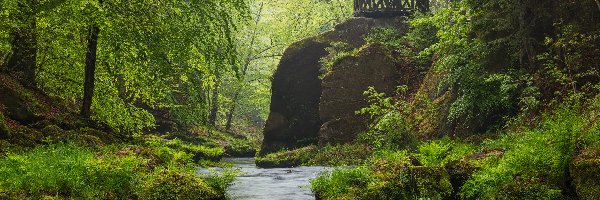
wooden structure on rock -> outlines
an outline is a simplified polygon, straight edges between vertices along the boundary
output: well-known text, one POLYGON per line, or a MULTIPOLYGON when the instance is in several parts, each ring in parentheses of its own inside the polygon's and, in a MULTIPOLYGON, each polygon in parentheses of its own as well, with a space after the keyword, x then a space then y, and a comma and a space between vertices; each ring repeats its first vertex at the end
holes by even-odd
POLYGON ((405 16, 409 16, 416 11, 425 12, 429 11, 429 0, 354 0, 354 13, 355 17, 367 17, 371 18, 386 17, 405 16))

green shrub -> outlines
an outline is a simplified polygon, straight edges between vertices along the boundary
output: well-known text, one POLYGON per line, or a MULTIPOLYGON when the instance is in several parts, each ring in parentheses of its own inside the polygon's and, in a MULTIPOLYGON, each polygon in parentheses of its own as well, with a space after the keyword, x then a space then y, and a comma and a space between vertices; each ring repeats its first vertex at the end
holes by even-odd
POLYGON ((415 155, 419 158, 420 163, 426 166, 435 167, 439 167, 444 166, 450 162, 457 161, 461 159, 470 154, 475 153, 474 145, 451 140, 447 138, 439 140, 435 140, 421 144, 418 147, 419 153, 415 155))
POLYGON ((545 115, 540 127, 530 131, 503 135, 499 140, 488 144, 494 148, 506 149, 501 159, 483 164, 482 169, 474 173, 471 179, 467 181, 461 192, 462 197, 483 199, 496 198, 523 198, 536 197, 543 198, 556 196, 566 183, 569 178, 567 173, 569 165, 572 161, 577 142, 577 138, 581 135, 587 120, 578 113, 578 106, 563 106, 551 114, 545 115), (526 196, 514 196, 521 193, 526 196))
POLYGON ((221 172, 213 171, 213 173, 201 176, 206 182, 210 187, 214 189, 219 193, 225 194, 226 193, 226 189, 231 185, 237 176, 241 174, 241 171, 236 169, 235 170, 230 168, 224 168, 221 172))
POLYGON ((366 167, 351 168, 347 168, 343 167, 341 168, 337 168, 320 176, 315 179, 311 180, 312 190, 314 192, 321 198, 327 199, 331 199, 338 198, 345 195, 352 193, 352 190, 365 187, 374 179, 371 173, 366 167))
MULTIPOLYGON (((411 117, 413 115, 412 108, 408 102, 403 100, 396 100, 391 97, 387 97, 385 93, 379 93, 372 86, 363 94, 368 97, 369 106, 361 109, 355 113, 370 116, 373 121, 370 126, 368 131, 359 135, 359 140, 372 146, 376 149, 385 149, 389 148, 394 149, 404 149, 412 147, 416 141, 414 135, 411 134, 411 130, 415 127, 411 117)), ((401 94, 408 92, 408 86, 401 86, 397 88, 397 93, 401 94)))
POLYGON ((412 166, 408 153, 405 151, 395 151, 386 150, 375 152, 371 158, 369 158, 365 165, 354 168, 338 168, 332 171, 322 175, 311 181, 313 190, 320 198, 327 199, 387 199, 391 200, 404 199, 441 199, 450 197, 453 190, 450 180, 450 177, 445 168, 436 167, 412 166))
POLYGON ((193 173, 189 173, 164 169, 157 169, 148 180, 144 181, 143 190, 140 196, 141 199, 156 200, 166 200, 189 199, 224 199, 223 193, 219 193, 214 189, 210 187, 207 183, 193 173))
POLYGON ((383 28, 375 28, 371 30, 365 38, 365 41, 370 44, 374 43, 383 44, 387 46, 393 47, 395 49, 401 49, 404 45, 402 38, 402 36, 397 29, 390 27, 385 27, 383 28))

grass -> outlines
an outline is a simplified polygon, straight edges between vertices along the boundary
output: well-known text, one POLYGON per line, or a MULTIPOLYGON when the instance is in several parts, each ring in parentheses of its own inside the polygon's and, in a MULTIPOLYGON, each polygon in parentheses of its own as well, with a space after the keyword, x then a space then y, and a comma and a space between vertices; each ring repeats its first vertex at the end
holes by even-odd
POLYGON ((232 181, 236 174, 232 173, 202 177, 196 176, 192 154, 187 152, 183 148, 178 149, 169 146, 176 146, 163 141, 150 141, 142 145, 130 144, 115 144, 100 148, 100 150, 83 147, 73 143, 59 143, 46 145, 25 151, 8 153, 5 157, 0 158, 0 199, 39 199, 48 198, 71 199, 205 199, 224 199, 225 190, 232 181))
POLYGON ((69 143, 44 146, 24 154, 11 154, 0 160, 0 186, 4 189, 3 193, 23 197, 31 197, 36 198, 46 196, 55 196, 85 198, 110 198, 115 196, 128 197, 133 189, 137 176, 134 172, 136 168, 144 164, 144 160, 133 157, 129 157, 118 159, 114 157, 105 157, 97 160, 92 151, 69 143))

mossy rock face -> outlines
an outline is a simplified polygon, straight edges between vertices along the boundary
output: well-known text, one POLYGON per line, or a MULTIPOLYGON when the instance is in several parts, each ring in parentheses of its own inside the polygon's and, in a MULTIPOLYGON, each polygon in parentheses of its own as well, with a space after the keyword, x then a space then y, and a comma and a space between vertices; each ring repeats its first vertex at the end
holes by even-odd
POLYGON ((562 191, 561 189, 546 183, 546 184, 539 181, 534 178, 516 177, 512 182, 508 184, 503 186, 502 191, 503 196, 499 198, 519 200, 523 199, 569 199, 562 195, 562 191))
POLYGON ((165 170, 157 175, 145 184, 143 193, 141 195, 141 199, 156 200, 167 200, 190 199, 210 200, 225 199, 224 194, 220 194, 213 188, 212 188, 200 178, 193 174, 184 173, 165 170))
POLYGON ((56 136, 61 134, 65 131, 59 127, 55 125, 49 125, 47 126, 46 126, 41 130, 45 135, 50 136, 56 136))
POLYGON ((447 198, 451 196, 453 189, 450 180, 450 176, 444 168, 414 166, 410 168, 410 169, 416 189, 420 198, 441 199, 447 198))
MULTIPOLYGON (((282 149, 293 149, 318 143, 320 130, 323 123, 347 115, 354 117, 354 109, 347 109, 340 113, 329 113, 341 104, 335 94, 346 94, 345 89, 343 93, 331 92, 326 95, 327 100, 325 108, 332 108, 321 111, 323 107, 321 103, 324 92, 330 87, 339 88, 344 87, 349 88, 353 86, 354 81, 364 79, 377 80, 381 78, 368 73, 362 74, 363 70, 356 71, 349 78, 345 77, 343 82, 329 82, 328 86, 324 87, 320 78, 321 72, 321 59, 329 54, 326 48, 331 47, 331 43, 341 42, 346 43, 353 48, 357 48, 365 44, 365 36, 373 29, 379 27, 394 27, 400 30, 407 30, 407 24, 400 18, 384 18, 380 19, 360 18, 353 18, 336 26, 334 30, 294 43, 287 48, 273 76, 270 112, 264 130, 264 139, 259 155, 263 156, 267 154, 276 152, 282 149)), ((348 124, 354 126, 353 122, 330 123, 325 133, 324 139, 337 139, 329 136, 334 134, 343 136, 341 142, 348 141, 354 137, 354 130, 346 129, 350 133, 346 134, 334 130, 348 124)), ((350 91, 358 96, 356 99, 364 100, 363 92, 371 81, 361 81, 365 87, 350 91)), ((352 99, 340 102, 348 106, 343 108, 354 108, 360 106, 350 105, 352 99)), ((361 69, 378 68, 377 65, 367 67, 362 65, 361 69)), ((385 62, 386 66, 392 65, 385 62)), ((394 80, 382 80, 392 82, 394 80)), ((389 59, 378 59, 387 61, 389 59)))
POLYGON ((0 139, 6 139, 10 137, 10 129, 6 123, 4 115, 0 112, 0 139))
POLYGON ((27 93, 28 90, 20 88, 22 92, 18 92, 19 90, 7 87, 0 86, 0 103, 6 108, 7 116, 16 121, 22 124, 31 124, 41 120, 41 109, 39 102, 34 98, 32 94, 27 93))
POLYGON ((453 192, 452 197, 458 199, 461 188, 471 177, 472 175, 479 167, 476 163, 477 161, 476 159, 468 158, 463 158, 463 159, 455 161, 448 163, 445 167, 450 177, 450 181, 453 188, 453 192))
POLYGON ((587 200, 595 200, 600 199, 600 148, 590 148, 582 151, 574 160, 571 166, 570 170, 574 185, 577 193, 580 199, 587 200))

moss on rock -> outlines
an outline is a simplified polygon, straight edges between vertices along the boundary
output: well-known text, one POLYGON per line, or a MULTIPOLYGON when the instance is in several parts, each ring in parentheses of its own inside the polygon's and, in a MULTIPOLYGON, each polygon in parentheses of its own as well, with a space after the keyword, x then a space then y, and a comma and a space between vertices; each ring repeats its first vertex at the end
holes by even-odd
POLYGON ((415 186, 416 191, 418 191, 417 195, 419 198, 434 199, 442 199, 450 197, 452 193, 453 189, 450 180, 450 176, 444 168, 414 166, 410 168, 413 179, 415 186))
POLYGON ((587 200, 591 200, 600 199, 600 148, 592 148, 583 150, 574 160, 570 168, 570 171, 576 191, 580 199, 587 200))
POLYGON ((157 200, 165 200, 188 199, 212 200, 215 199, 224 199, 223 194, 219 194, 214 188, 212 188, 200 178, 193 174, 179 172, 168 170, 164 170, 157 173, 148 181, 143 185, 144 189, 140 199, 157 200))
POLYGON ((294 167, 302 165, 303 163, 307 163, 310 159, 312 157, 317 153, 317 146, 310 146, 301 148, 290 151, 281 151, 276 153, 268 154, 262 157, 256 157, 256 164, 258 167, 267 168, 290 167, 294 167))

